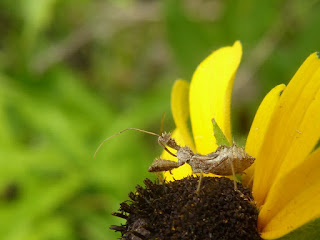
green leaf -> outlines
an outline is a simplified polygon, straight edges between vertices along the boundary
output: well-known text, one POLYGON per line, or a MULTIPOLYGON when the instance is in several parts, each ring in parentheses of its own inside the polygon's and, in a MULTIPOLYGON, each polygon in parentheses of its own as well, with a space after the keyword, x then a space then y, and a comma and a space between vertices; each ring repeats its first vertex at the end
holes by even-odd
POLYGON ((213 125, 214 135, 215 136, 217 145, 221 146, 219 145, 231 146, 231 145, 224 134, 221 129, 213 117, 212 121, 213 125))
POLYGON ((281 238, 278 239, 280 240, 295 240, 316 239, 320 239, 320 218, 318 218, 306 224, 292 232, 281 238))

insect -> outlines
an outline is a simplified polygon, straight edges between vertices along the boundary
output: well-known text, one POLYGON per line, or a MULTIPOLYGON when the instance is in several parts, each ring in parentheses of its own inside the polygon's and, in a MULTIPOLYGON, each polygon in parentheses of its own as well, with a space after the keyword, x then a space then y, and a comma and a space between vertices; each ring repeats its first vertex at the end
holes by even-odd
MULTIPOLYGON (((243 173, 245 169, 246 169, 252 165, 255 159, 255 158, 246 153, 244 149, 235 145, 229 147, 222 145, 218 147, 216 151, 205 155, 199 154, 192 151, 190 147, 186 146, 183 147, 177 144, 175 140, 172 138, 170 133, 164 133, 158 136, 158 140, 159 144, 163 146, 165 150, 178 159, 178 162, 175 162, 168 160, 156 158, 147 171, 152 172, 169 171, 173 169, 181 166, 186 163, 190 165, 193 173, 201 173, 200 178, 199 184, 197 190, 199 193, 201 181, 204 173, 212 173, 218 175, 226 176, 233 175, 235 179, 235 174, 243 173), (176 150, 176 154, 174 154, 165 147, 167 146, 176 150)), ((237 186, 234 180, 234 187, 237 191, 237 186)))
MULTIPOLYGON (((158 134, 136 128, 127 128, 109 137, 102 142, 96 151, 94 157, 102 145, 111 138, 128 130, 134 130, 157 136, 158 136, 158 143, 170 154, 179 160, 176 162, 160 158, 156 158, 148 170, 150 172, 154 172, 169 171, 179 167, 187 163, 191 166, 193 173, 201 173, 197 192, 199 192, 203 175, 203 173, 212 173, 218 175, 226 176, 233 175, 235 179, 235 174, 243 173, 243 171, 253 164, 255 158, 246 153, 244 149, 235 145, 230 146, 230 147, 222 145, 218 147, 216 151, 205 155, 194 153, 189 146, 180 146, 171 135, 171 133, 164 133, 158 134), (168 148, 169 147, 177 151, 173 154, 168 148)), ((234 179, 234 187, 237 191, 237 186, 234 179)))

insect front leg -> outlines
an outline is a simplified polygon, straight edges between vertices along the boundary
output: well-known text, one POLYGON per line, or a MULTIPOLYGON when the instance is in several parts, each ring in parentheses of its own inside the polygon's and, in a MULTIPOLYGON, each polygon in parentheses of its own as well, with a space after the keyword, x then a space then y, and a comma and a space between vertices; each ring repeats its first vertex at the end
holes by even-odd
POLYGON ((156 158, 150 167, 149 166, 148 172, 154 172, 169 171, 180 166, 184 164, 184 161, 183 163, 177 162, 172 161, 159 158, 156 158))

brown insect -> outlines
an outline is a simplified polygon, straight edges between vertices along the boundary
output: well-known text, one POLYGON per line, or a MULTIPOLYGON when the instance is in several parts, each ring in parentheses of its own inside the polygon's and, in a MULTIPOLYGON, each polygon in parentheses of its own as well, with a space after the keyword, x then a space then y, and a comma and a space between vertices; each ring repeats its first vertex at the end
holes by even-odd
MULTIPOLYGON (((229 147, 222 145, 218 147, 216 151, 205 155, 199 154, 193 152, 190 147, 186 146, 182 147, 176 143, 176 141, 172 138, 170 133, 164 133, 158 136, 158 140, 159 144, 163 146, 165 150, 178 159, 178 162, 175 162, 168 160, 156 158, 147 171, 152 172, 169 171, 173 169, 181 166, 186 163, 190 165, 193 173, 201 173, 200 178, 199 185, 197 191, 199 191, 203 173, 212 173, 218 175, 226 176, 233 175, 235 179, 235 174, 243 173, 243 171, 253 164, 255 158, 246 153, 243 148, 233 145, 229 147), (176 154, 174 154, 167 149, 166 146, 177 150, 176 154)), ((234 187, 237 191, 237 186, 234 180, 234 187)))
MULTIPOLYGON (((253 164, 255 158, 246 153, 243 148, 233 145, 229 147, 223 145, 219 146, 215 152, 204 155, 192 152, 191 147, 178 145, 175 140, 171 137, 171 133, 163 133, 159 134, 135 128, 127 128, 111 136, 103 141, 98 148, 94 156, 103 144, 105 142, 111 138, 128 130, 134 130, 157 136, 158 136, 158 143, 170 154, 179 160, 176 162, 158 158, 157 157, 147 171, 154 172, 169 171, 175 168, 177 168, 187 163, 191 166, 193 173, 201 173, 197 192, 199 192, 202 179, 204 173, 212 173, 218 175, 226 176, 233 175, 235 179, 235 174, 243 173, 243 171, 253 164), (167 147, 169 147, 176 150, 176 153, 172 153, 167 147)), ((234 187, 237 191, 237 186, 234 179, 234 187)))

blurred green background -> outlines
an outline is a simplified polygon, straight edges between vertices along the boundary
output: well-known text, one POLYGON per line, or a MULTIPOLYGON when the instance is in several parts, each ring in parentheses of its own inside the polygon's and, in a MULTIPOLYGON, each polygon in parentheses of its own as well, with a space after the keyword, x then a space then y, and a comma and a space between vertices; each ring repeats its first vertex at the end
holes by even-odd
POLYGON ((155 178, 146 171, 153 159, 161 153, 155 137, 136 132, 127 132, 111 140, 105 144, 94 160, 92 156, 100 142, 105 138, 127 127, 136 127, 152 131, 159 132, 162 112, 166 112, 165 129, 170 132, 174 127, 170 111, 170 93, 174 80, 178 78, 190 80, 195 67, 213 50, 221 46, 228 45, 239 39, 243 45, 243 59, 235 81, 232 106, 233 133, 240 142, 246 137, 255 112, 264 95, 275 85, 288 82, 305 58, 311 53, 320 49, 320 6, 319 1, 257 1, 247 0, 225 1, 192 0, 142 1, 117 0, 111 1, 67 0, 0 0, 0 239, 8 240, 115 239, 121 236, 108 229, 111 224, 119 224, 120 220, 109 214, 118 209, 120 202, 128 199, 127 194, 146 178, 155 178))

